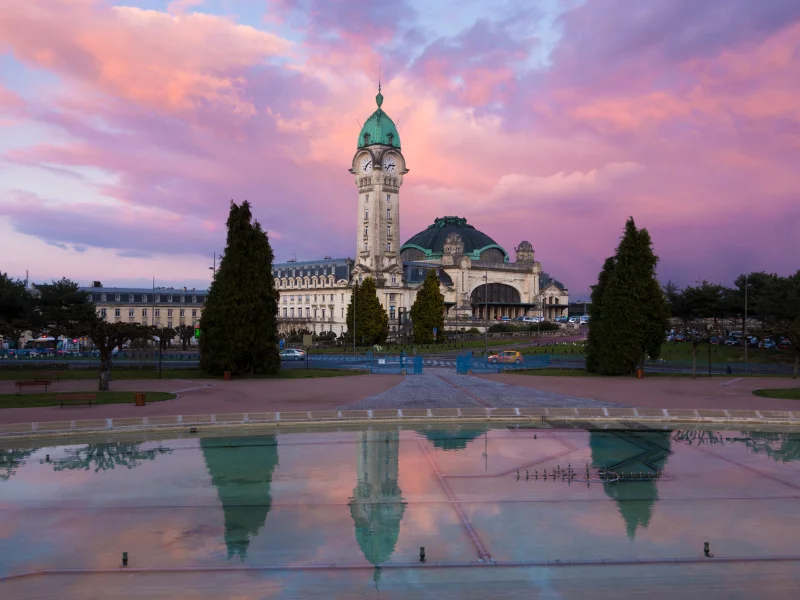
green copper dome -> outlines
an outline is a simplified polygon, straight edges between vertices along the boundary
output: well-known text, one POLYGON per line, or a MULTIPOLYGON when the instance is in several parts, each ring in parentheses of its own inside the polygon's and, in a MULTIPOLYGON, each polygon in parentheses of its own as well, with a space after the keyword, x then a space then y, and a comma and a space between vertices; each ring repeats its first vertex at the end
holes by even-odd
POLYGON ((404 243, 400 249, 403 262, 440 259, 444 253, 445 240, 449 234, 454 233, 460 235, 463 245, 463 254, 474 260, 487 260, 491 262, 508 262, 508 255, 505 250, 487 235, 468 224, 466 219, 456 216, 447 216, 434 219, 434 223, 421 232, 413 236, 404 243))
POLYGON ((400 139, 399 134, 393 121, 382 109, 383 97, 381 93, 379 84, 376 100, 378 108, 367 120, 361 129, 358 140, 357 147, 362 148, 372 145, 380 144, 400 148, 400 139))

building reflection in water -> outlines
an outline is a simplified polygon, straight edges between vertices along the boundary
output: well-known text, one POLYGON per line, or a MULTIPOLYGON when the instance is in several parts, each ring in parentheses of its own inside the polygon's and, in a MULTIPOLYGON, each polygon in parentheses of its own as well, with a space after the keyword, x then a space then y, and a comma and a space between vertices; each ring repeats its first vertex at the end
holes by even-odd
POLYGON ((208 438, 201 439, 200 445, 212 485, 216 490, 223 509, 226 547, 229 560, 236 554, 242 561, 246 558, 250 542, 262 528, 272 505, 272 498, 270 492, 273 472, 278 465, 278 446, 275 436, 208 438))
POLYGON ((356 539, 365 558, 375 566, 374 580, 377 587, 380 577, 380 565, 390 559, 399 537, 400 524, 404 514, 406 503, 402 500, 401 491, 398 485, 398 471, 399 435, 397 431, 369 431, 359 433, 357 448, 358 455, 357 484, 349 503, 351 515, 354 522, 356 539))
POLYGON ((66 448, 64 456, 52 461, 54 471, 77 470, 92 470, 96 473, 101 471, 112 470, 119 466, 128 469, 134 469, 147 461, 151 461, 161 455, 172 453, 172 449, 160 446, 152 448, 141 449, 141 443, 127 442, 120 442, 116 443, 91 444, 77 448, 66 448))
POLYGON ((0 449, 0 481, 7 481, 15 474, 18 468, 25 464, 26 459, 35 451, 31 449, 12 449, 0 449))
MULTIPOLYGON (((620 473, 653 473, 664 470, 671 447, 670 431, 641 431, 597 432, 591 431, 589 441, 593 467, 611 470, 620 473)), ((619 512, 625 522, 626 532, 630 539, 634 539, 638 528, 647 528, 658 496, 656 479, 646 479, 602 484, 606 494, 616 501, 619 512)))

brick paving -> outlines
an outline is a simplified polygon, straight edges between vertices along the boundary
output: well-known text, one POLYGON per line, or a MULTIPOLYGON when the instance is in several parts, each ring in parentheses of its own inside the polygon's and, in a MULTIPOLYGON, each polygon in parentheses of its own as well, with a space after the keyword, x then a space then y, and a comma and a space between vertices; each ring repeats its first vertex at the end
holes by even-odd
POLYGON ((455 374, 453 370, 437 369, 428 369, 421 375, 409 376, 396 386, 392 388, 350 404, 339 406, 338 409, 380 409, 413 408, 512 407, 612 407, 627 406, 618 403, 575 397, 556 392, 538 390, 468 375, 455 374))

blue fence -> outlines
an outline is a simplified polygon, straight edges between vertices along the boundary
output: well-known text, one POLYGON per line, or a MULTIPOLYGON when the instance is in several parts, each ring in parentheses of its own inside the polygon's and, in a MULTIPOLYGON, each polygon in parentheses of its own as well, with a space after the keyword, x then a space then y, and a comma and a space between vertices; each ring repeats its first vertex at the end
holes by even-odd
POLYGON ((364 355, 371 373, 378 374, 402 374, 407 373, 422 374, 423 370, 423 356, 407 357, 404 352, 399 355, 391 355, 375 356, 373 352, 369 351, 364 355))
POLYGON ((546 368, 550 366, 550 361, 551 357, 548 355, 535 355, 523 356, 521 362, 517 363, 488 362, 484 357, 475 357, 470 354, 466 354, 457 357, 456 362, 456 367, 457 373, 465 374, 470 373, 493 373, 525 369, 546 368))

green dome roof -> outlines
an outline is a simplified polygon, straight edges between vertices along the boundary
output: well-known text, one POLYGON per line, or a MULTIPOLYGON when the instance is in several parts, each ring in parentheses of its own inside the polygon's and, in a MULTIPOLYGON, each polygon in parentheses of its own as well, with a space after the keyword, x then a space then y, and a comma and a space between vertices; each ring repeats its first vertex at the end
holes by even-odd
POLYGON ((383 100, 379 85, 376 100, 378 107, 376 111, 368 118, 361 129, 358 140, 357 147, 362 148, 372 145, 380 144, 400 148, 400 139, 399 134, 393 121, 381 108, 383 100))
POLYGON ((415 248, 423 251, 428 258, 440 258, 444 253, 444 244, 449 233, 458 233, 464 243, 463 254, 477 259, 482 251, 492 248, 499 250, 507 259, 508 255, 503 248, 487 235, 468 224, 465 218, 454 216, 447 216, 435 219, 434 223, 421 232, 413 236, 401 246, 401 250, 415 248))

